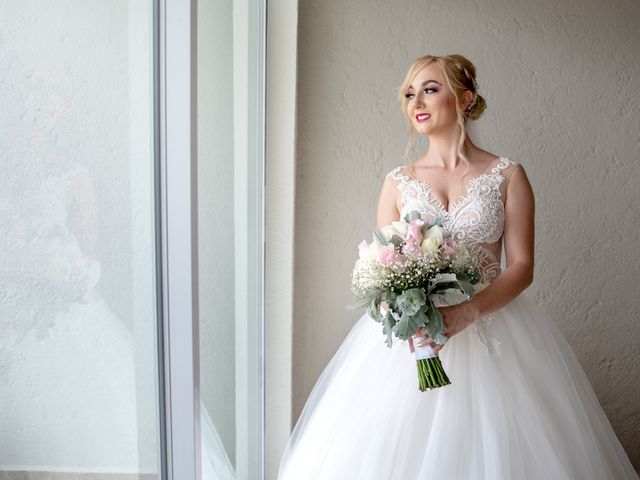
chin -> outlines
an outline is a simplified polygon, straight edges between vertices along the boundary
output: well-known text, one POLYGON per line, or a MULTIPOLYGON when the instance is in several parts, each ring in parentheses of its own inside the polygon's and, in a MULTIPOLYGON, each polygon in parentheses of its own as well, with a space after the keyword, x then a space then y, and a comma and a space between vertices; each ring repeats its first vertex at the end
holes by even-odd
POLYGON ((425 136, 429 134, 432 130, 431 128, 424 126, 420 126, 415 128, 418 134, 425 136))

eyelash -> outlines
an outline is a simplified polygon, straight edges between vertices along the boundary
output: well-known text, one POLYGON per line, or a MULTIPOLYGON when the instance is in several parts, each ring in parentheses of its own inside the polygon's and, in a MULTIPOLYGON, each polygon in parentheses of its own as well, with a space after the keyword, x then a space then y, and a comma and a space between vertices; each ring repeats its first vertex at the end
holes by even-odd
MULTIPOLYGON (((410 96, 415 95, 411 93, 408 93, 404 95, 407 99, 411 100, 410 96)), ((428 90, 434 90, 432 91, 437 92, 437 89, 431 88, 425 88, 425 93, 428 90)))

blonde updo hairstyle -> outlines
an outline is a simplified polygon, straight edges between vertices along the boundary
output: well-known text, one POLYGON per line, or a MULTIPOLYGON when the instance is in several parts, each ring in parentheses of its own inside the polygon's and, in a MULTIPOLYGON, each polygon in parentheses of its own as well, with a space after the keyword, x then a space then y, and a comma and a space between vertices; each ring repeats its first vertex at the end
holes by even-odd
POLYGON ((407 108, 409 100, 406 96, 407 91, 418 72, 428 65, 434 62, 440 66, 445 80, 445 87, 454 94, 456 100, 457 122, 461 128, 461 135, 459 140, 457 153, 469 166, 469 161, 462 150, 466 135, 466 119, 477 120, 486 108, 485 99, 477 93, 476 71, 475 66, 464 56, 456 54, 444 56, 426 55, 416 59, 409 69, 401 86, 398 91, 403 113, 407 118, 410 137, 405 153, 405 159, 415 150, 416 142, 416 131, 413 126, 412 120, 407 114, 407 108), (473 98, 465 111, 461 106, 465 99, 463 93, 469 89, 473 94, 473 98))

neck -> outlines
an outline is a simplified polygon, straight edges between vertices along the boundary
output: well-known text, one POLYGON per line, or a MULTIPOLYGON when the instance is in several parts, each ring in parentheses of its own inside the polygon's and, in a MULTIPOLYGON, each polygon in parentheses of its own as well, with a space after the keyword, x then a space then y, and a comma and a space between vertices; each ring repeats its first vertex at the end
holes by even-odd
MULTIPOLYGON (((460 159, 457 152, 457 148, 461 131, 460 127, 456 125, 457 129, 451 129, 446 132, 429 135, 429 145, 427 151, 421 158, 416 161, 416 165, 425 165, 438 166, 448 170, 454 170, 460 163, 460 159)), ((462 149, 463 153, 468 157, 478 150, 467 134, 462 149)))

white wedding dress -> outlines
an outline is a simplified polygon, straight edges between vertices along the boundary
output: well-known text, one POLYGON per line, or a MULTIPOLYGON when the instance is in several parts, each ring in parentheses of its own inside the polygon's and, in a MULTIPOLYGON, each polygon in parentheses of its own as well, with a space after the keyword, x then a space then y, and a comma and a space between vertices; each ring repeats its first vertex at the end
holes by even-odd
MULTIPOLYGON (((394 338, 393 348, 387 348, 381 325, 365 314, 360 317, 318 379, 295 426, 281 460, 277 480, 422 480, 427 479, 460 480, 622 480, 639 478, 604 413, 588 379, 571 348, 553 321, 522 292, 511 302, 452 337, 439 354, 451 385, 422 392, 418 389, 416 361, 406 342, 394 338)), ((428 217, 440 217, 452 237, 464 241, 483 263, 481 291, 501 272, 501 249, 504 218, 504 182, 515 162, 501 156, 491 169, 469 182, 466 195, 446 210, 427 183, 411 177, 402 165, 389 173, 404 199, 401 217, 415 208, 428 217)))

